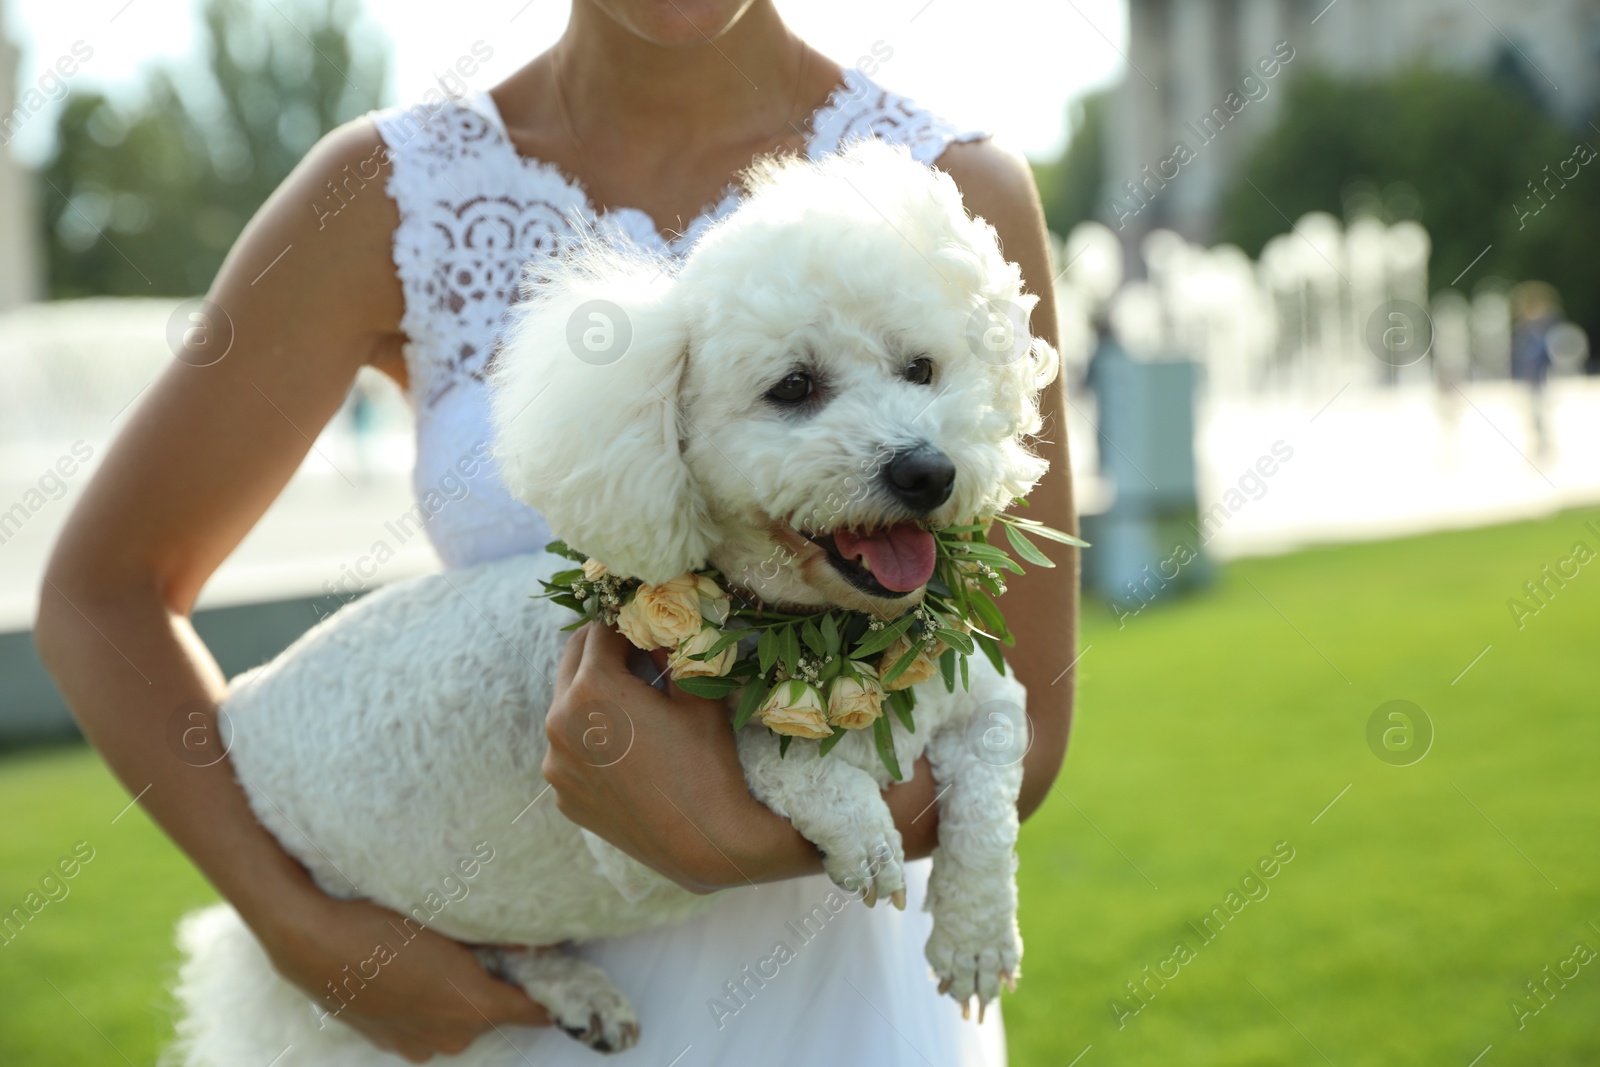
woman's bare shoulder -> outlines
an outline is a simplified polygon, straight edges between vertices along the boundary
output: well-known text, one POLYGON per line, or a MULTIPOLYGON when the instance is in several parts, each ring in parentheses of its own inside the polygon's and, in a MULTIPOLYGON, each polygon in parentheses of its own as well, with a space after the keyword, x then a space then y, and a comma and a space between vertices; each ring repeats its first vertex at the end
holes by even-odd
POLYGON ((1036 228, 1043 231, 1043 216, 1031 169, 1025 157, 999 144, 993 138, 951 143, 936 161, 936 166, 950 174, 956 183, 970 212, 989 221, 1005 239, 1009 233, 1019 233, 1036 228))
POLYGON ((1044 215, 1030 165, 1025 157, 989 139, 951 143, 934 164, 951 175, 961 192, 967 211, 989 222, 997 232, 1005 256, 1020 265, 1026 289, 1041 296, 1041 305, 1034 313, 1034 328, 1054 344, 1056 326, 1051 285, 1050 251, 1044 215))
MULTIPOLYGON (((229 260, 270 263, 291 267, 277 282, 284 296, 298 297, 305 309, 315 308, 341 320, 338 333, 371 338, 398 331, 404 300, 393 258, 393 237, 400 220, 397 206, 385 191, 393 166, 388 147, 371 117, 363 116, 340 125, 323 136, 265 202, 229 254, 229 260)), ((258 289, 260 279, 253 271, 231 272, 226 264, 218 279, 218 289, 236 289, 241 276, 249 274, 247 288, 258 289)))

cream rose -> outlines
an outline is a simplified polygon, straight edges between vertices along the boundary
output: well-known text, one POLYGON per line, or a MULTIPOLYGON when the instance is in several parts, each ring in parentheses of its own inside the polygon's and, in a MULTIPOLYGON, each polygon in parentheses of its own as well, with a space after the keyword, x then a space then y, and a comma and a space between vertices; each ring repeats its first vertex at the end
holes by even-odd
POLYGON ((582 573, 585 580, 591 582, 595 581, 609 573, 605 565, 590 557, 582 564, 582 573))
POLYGON ((883 689, 873 668, 866 663, 857 663, 854 668, 861 674, 859 678, 842 675, 832 682, 828 691, 828 721, 831 725, 853 730, 870 726, 882 713, 883 689))
POLYGON ((700 677, 721 677, 731 669, 738 652, 737 643, 729 645, 708 659, 698 660, 691 657, 708 651, 722 635, 716 628, 708 625, 703 627, 696 635, 680 643, 668 656, 668 665, 673 679, 700 677))
POLYGON ((817 739, 829 737, 833 733, 826 721, 823 698, 819 690, 805 682, 797 680, 787 680, 778 683, 764 700, 757 712, 757 717, 773 732, 785 735, 817 739))
POLYGON ((696 588, 698 596, 700 613, 706 620, 719 627, 725 624, 731 607, 731 600, 727 593, 711 578, 701 575, 696 575, 696 588))
MULTIPOLYGON (((934 677, 938 671, 936 657, 943 650, 941 644, 934 641, 931 648, 923 647, 911 664, 896 678, 882 685, 886 691, 896 691, 912 687, 934 677)), ((887 647, 878 661, 878 670, 880 677, 886 675, 912 645, 907 637, 903 634, 887 647)))
POLYGON ((618 615, 618 629, 635 645, 646 650, 662 647, 672 648, 700 632, 702 622, 697 576, 689 572, 660 585, 642 584, 618 615))

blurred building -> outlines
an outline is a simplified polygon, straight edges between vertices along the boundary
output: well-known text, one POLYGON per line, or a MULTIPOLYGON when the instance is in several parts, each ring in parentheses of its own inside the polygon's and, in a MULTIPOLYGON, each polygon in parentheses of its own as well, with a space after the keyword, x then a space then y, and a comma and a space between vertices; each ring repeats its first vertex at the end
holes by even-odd
POLYGON ((20 53, 7 34, 4 21, 5 4, 0 1, 0 311, 39 298, 42 294, 41 273, 32 175, 15 160, 9 145, 15 125, 18 105, 17 90, 20 53))
POLYGON ((1105 214, 1131 251, 1151 228, 1173 228, 1191 241, 1209 242, 1220 197, 1256 138, 1271 128, 1288 80, 1315 68, 1347 75, 1381 74, 1414 63, 1492 73, 1522 86, 1571 126, 1580 127, 1600 109, 1600 0, 1127 0, 1130 25, 1127 73, 1115 94, 1107 136, 1105 192, 1125 205, 1105 214), (1174 157, 1180 143, 1189 150, 1174 157))

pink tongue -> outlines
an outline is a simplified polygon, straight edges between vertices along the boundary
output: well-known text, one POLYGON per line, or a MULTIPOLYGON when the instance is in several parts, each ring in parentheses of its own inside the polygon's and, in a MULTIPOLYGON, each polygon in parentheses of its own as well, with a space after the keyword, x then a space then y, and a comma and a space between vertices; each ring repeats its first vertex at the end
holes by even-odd
POLYGON ((914 591, 928 581, 934 570, 936 558, 935 540, 933 534, 912 524, 902 524, 868 535, 859 535, 843 528, 833 532, 834 541, 839 554, 846 559, 864 558, 876 580, 888 589, 900 592, 914 591))

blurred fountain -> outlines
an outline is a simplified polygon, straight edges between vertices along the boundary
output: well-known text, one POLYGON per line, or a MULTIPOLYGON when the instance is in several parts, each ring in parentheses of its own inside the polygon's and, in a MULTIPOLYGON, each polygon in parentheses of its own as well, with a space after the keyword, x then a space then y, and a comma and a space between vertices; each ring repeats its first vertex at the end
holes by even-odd
POLYGON ((1471 318, 1473 345, 1473 377, 1501 379, 1509 377, 1511 368, 1511 338, 1512 318, 1508 287, 1501 281, 1491 280, 1479 285, 1473 297, 1471 318))
MULTIPOLYGON (((1314 211, 1301 217, 1289 232, 1270 238, 1256 262, 1235 246, 1198 247, 1172 231, 1152 230, 1139 248, 1146 274, 1108 293, 1106 281, 1122 273, 1100 265, 1116 262, 1099 244, 1114 245, 1114 234, 1095 223, 1078 227, 1064 255, 1080 255, 1057 284, 1058 299, 1082 318, 1085 308, 1105 308, 1108 325, 1133 360, 1193 359, 1203 367, 1207 394, 1221 399, 1272 396, 1320 402, 1348 385, 1374 386, 1427 381, 1435 373, 1426 356, 1433 340, 1428 311, 1430 236, 1412 220, 1390 224, 1363 210, 1346 227, 1330 214, 1314 211), (1387 345, 1399 338, 1400 351, 1374 347, 1377 338, 1387 345)), ((1490 322, 1499 306, 1487 305, 1472 318, 1474 365, 1481 375, 1507 348, 1510 336, 1490 322)))
POLYGON ((1433 296, 1430 311, 1433 322, 1433 343, 1432 356, 1435 377, 1441 390, 1469 379, 1472 363, 1472 346, 1471 305, 1461 293, 1453 289, 1444 289, 1433 296))

